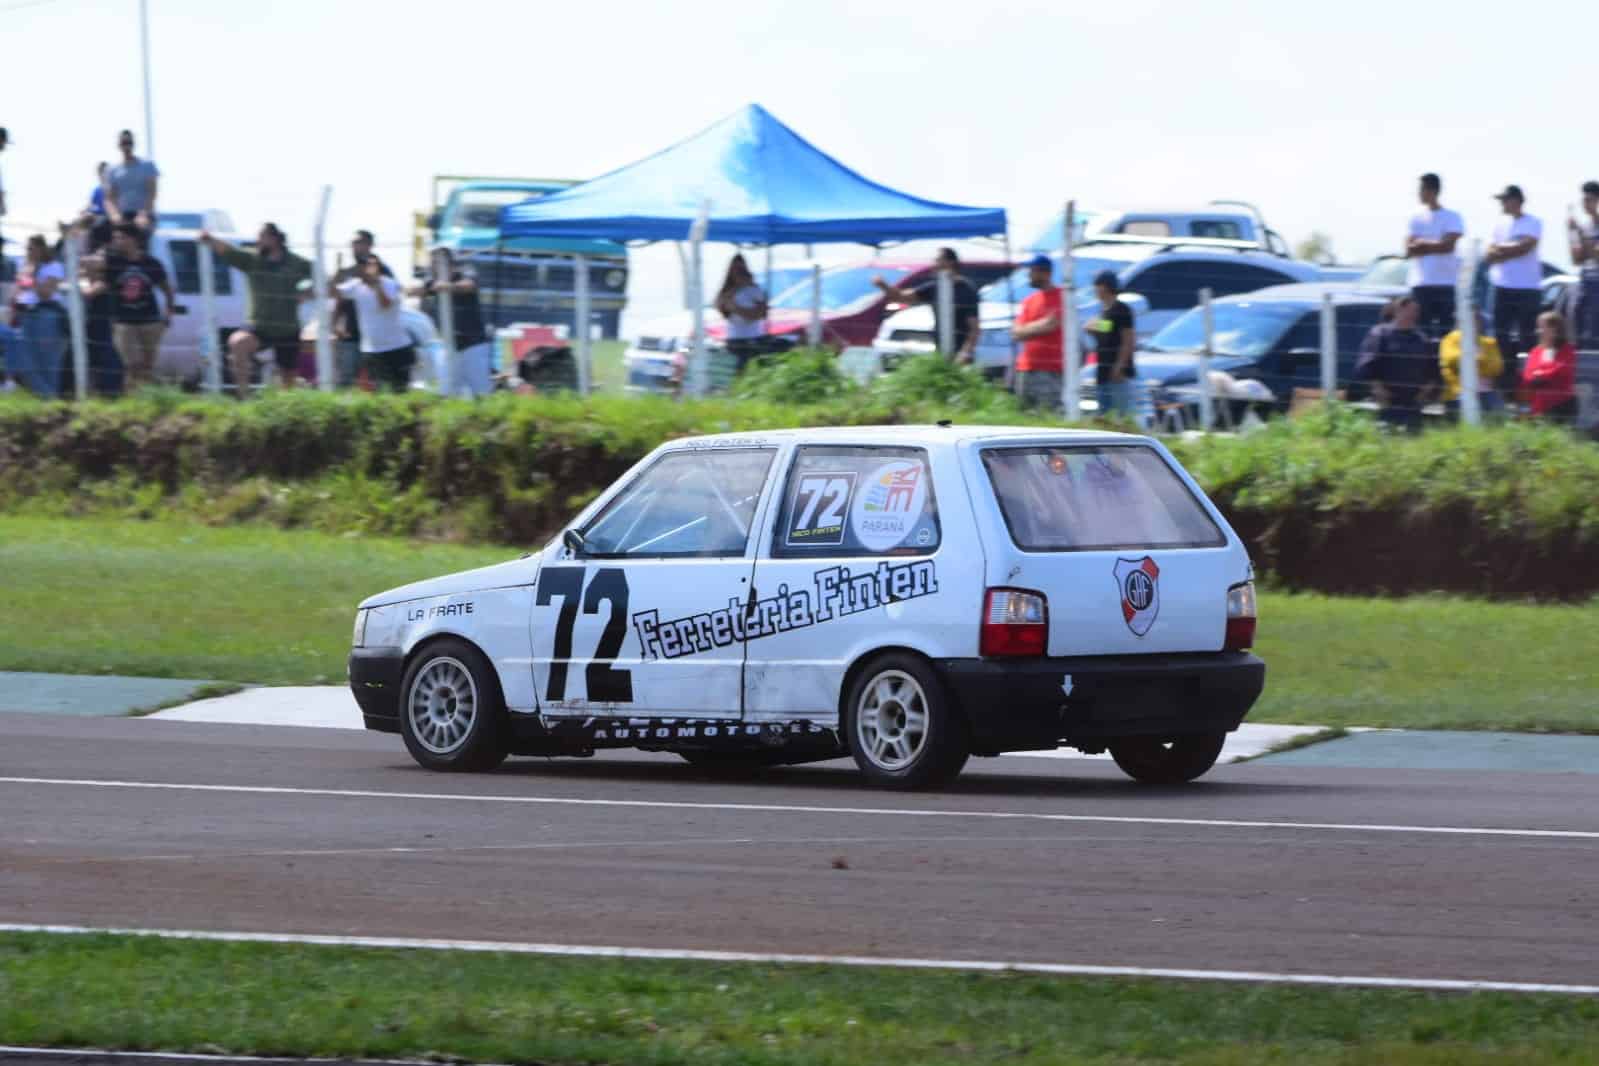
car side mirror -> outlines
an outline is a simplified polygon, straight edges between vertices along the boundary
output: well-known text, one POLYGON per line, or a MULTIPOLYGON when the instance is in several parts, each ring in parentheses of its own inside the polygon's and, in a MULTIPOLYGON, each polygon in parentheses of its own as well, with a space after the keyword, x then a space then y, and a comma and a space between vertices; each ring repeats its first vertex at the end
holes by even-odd
POLYGON ((441 218, 441 212, 435 211, 429 214, 426 219, 426 227, 436 232, 440 228, 441 218))
POLYGON ((574 556, 582 554, 585 544, 583 536, 577 529, 568 528, 562 535, 562 543, 574 556))

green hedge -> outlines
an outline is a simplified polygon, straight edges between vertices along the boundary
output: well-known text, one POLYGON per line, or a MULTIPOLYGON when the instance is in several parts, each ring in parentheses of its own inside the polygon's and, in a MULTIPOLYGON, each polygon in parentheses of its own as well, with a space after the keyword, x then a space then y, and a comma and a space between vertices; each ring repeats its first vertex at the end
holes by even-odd
MULTIPOLYGON (((499 396, 480 401, 303 392, 275 394, 249 405, 159 392, 116 403, 41 403, 25 397, 0 397, 0 509, 41 513, 183 514, 214 523, 253 520, 339 532, 370 532, 524 544, 538 543, 658 442, 679 435, 789 426, 927 422, 946 416, 968 422, 1022 422, 1007 396, 974 392, 967 378, 928 365, 889 385, 849 389, 815 406, 752 398, 682 402, 659 398, 499 396)), ((1258 567, 1282 586, 1359 593, 1446 590, 1498 597, 1580 599, 1599 591, 1599 448, 1558 429, 1527 425, 1434 431, 1412 438, 1388 435, 1359 414, 1343 412, 1275 423, 1252 436, 1179 441, 1172 446, 1249 542, 1258 567)))

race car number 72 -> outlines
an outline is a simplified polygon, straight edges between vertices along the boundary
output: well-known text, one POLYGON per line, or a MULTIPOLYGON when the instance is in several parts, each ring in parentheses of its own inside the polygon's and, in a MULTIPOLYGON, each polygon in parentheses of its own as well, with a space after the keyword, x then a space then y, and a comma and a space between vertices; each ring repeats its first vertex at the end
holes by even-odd
POLYGON ((854 472, 807 474, 800 478, 795 490, 787 539, 788 545, 842 544, 843 539, 844 519, 855 484, 854 472))
POLYGON ((588 701, 624 703, 633 701, 632 676, 630 671, 612 666, 625 641, 629 594, 625 571, 620 568, 598 568, 584 591, 585 567, 546 566, 538 576, 536 606, 548 605, 557 596, 562 598, 555 631, 546 696, 551 701, 565 700, 568 671, 572 656, 573 634, 580 598, 584 614, 597 614, 601 602, 609 602, 611 610, 593 657, 586 667, 585 676, 588 701))

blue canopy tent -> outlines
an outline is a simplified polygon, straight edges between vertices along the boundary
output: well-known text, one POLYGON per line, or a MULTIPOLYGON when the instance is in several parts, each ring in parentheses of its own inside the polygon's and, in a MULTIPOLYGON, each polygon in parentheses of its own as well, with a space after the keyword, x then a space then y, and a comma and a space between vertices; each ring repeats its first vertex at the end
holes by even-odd
POLYGON ((1007 237, 1004 209, 961 206, 922 199, 872 182, 827 155, 757 104, 750 104, 682 142, 637 162, 568 189, 501 208, 501 238, 559 237, 641 242, 690 240, 694 250, 690 284, 696 309, 695 352, 697 363, 700 349, 698 244, 706 239, 750 245, 841 243, 879 244, 917 239, 1007 237))

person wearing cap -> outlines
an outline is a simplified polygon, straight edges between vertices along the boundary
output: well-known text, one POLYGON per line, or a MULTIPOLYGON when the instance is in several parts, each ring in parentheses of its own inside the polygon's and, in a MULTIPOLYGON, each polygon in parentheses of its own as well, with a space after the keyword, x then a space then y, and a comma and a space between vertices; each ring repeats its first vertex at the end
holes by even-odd
POLYGON ((1133 313, 1130 307, 1119 298, 1119 281, 1114 271, 1104 270, 1094 278, 1093 287, 1101 306, 1100 314, 1088 323, 1087 330, 1095 340, 1097 368, 1097 394, 1100 415, 1115 413, 1130 417, 1134 415, 1136 408, 1135 382, 1136 376, 1133 354, 1136 334, 1133 313))
POLYGON ((1034 290, 1022 303, 1011 331, 1012 337, 1021 344, 1015 366, 1014 388, 1023 407, 1055 411, 1060 409, 1062 397, 1063 351, 1061 330, 1062 292, 1054 283, 1054 270, 1050 257, 1040 254, 1027 263, 1029 283, 1034 290))
POLYGON ((1599 181, 1586 181, 1582 187, 1582 218, 1568 220, 1571 256, 1580 276, 1575 313, 1577 345, 1584 350, 1599 348, 1599 181))
POLYGON ((1459 261, 1454 248, 1464 233, 1464 224, 1459 214, 1440 205, 1441 180, 1437 174, 1428 172, 1419 179, 1419 198, 1423 207, 1410 219, 1404 253, 1408 261, 1408 285, 1419 306, 1421 328, 1435 339, 1454 329, 1459 261))
POLYGON ((310 262, 289 252, 285 235, 273 222, 261 226, 254 251, 241 250, 202 230, 200 237, 224 263, 243 272, 249 280, 246 326, 229 334, 227 345, 237 399, 248 399, 259 351, 271 351, 279 370, 279 384, 292 385, 297 376, 300 341, 299 303, 302 298, 299 283, 312 277, 310 262))
POLYGON ((1492 240, 1484 255, 1493 289, 1493 309, 1495 333, 1505 365, 1498 383, 1500 390, 1507 398, 1515 396, 1520 384, 1520 355, 1538 344, 1537 319, 1540 311, 1542 272, 1538 251, 1542 228, 1540 220, 1522 210, 1526 198, 1519 186, 1512 184, 1497 194, 1505 216, 1495 227, 1492 240))

